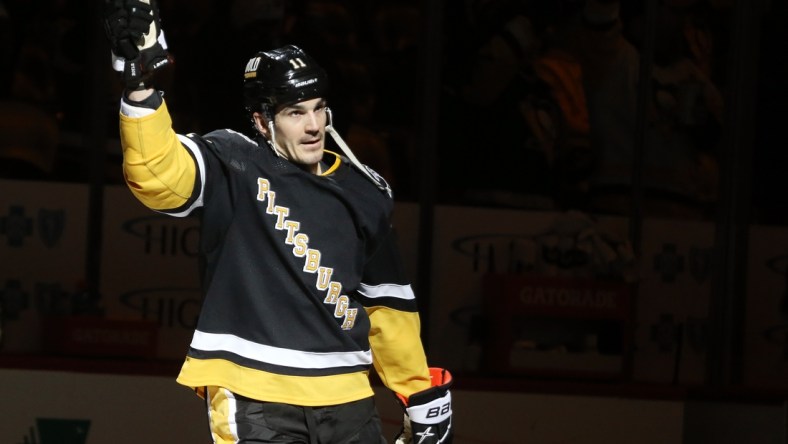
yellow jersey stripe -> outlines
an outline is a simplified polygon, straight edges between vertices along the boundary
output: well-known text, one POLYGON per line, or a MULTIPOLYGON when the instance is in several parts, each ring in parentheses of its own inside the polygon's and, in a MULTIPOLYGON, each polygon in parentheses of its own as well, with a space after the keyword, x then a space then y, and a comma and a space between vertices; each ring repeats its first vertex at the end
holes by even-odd
POLYGON ((223 386, 232 392, 257 400, 307 406, 320 406, 340 404, 367 398, 374 395, 370 384, 368 371, 326 376, 288 376, 244 367, 223 359, 199 359, 187 357, 177 379, 177 383, 197 389, 207 386, 223 386))

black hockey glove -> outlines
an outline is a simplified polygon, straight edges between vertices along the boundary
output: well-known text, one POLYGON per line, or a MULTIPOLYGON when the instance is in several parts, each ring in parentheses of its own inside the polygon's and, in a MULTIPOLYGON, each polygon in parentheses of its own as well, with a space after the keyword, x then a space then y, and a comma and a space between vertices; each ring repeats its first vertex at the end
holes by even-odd
POLYGON ((430 368, 432 388, 413 394, 407 399, 397 394, 397 398, 405 410, 403 428, 395 439, 395 444, 451 444, 453 438, 451 396, 449 388, 452 382, 452 376, 448 370, 437 368, 430 368))
POLYGON ((154 73, 172 63, 160 23, 158 8, 155 0, 105 0, 105 8, 104 21, 105 29, 112 51, 112 65, 114 70, 119 72, 126 88, 132 90, 149 87, 154 73))

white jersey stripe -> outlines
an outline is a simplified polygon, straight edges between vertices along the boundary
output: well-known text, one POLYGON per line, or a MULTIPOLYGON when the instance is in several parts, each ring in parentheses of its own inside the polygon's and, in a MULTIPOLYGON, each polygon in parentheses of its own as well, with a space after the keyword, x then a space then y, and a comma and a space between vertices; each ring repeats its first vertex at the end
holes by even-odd
POLYGON ((196 168, 200 178, 200 188, 198 192, 199 194, 197 198, 188 208, 181 212, 176 213, 166 212, 167 215, 178 217, 183 217, 187 216, 195 209, 203 206, 203 201, 205 182, 205 162, 202 153, 194 141, 185 136, 178 134, 177 136, 184 147, 191 151, 197 163, 196 168))
POLYGON ((392 297, 400 299, 409 300, 415 299, 415 295, 410 285, 383 284, 379 285, 369 285, 362 283, 360 285, 359 293, 369 298, 392 297))
POLYGON ((319 353, 302 351, 269 346, 257 343, 229 334, 219 334, 196 331, 191 343, 192 348, 204 351, 227 351, 255 361, 282 366, 307 369, 361 366, 372 365, 371 351, 319 353))

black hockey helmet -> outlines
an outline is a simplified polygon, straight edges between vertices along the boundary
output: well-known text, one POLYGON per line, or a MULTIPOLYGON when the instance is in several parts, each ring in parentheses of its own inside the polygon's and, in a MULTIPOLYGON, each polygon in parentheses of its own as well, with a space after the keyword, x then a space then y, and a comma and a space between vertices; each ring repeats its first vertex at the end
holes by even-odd
POLYGON ((298 47, 294 45, 288 45, 277 49, 259 52, 250 58, 245 68, 243 91, 245 108, 251 113, 261 110, 269 119, 278 106, 286 105, 320 97, 324 97, 328 89, 328 79, 325 71, 315 60, 298 47))

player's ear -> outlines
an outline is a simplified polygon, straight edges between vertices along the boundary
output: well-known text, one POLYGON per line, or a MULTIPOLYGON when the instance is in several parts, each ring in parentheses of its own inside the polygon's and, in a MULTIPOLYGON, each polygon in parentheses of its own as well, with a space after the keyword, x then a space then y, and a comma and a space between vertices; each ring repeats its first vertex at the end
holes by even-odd
POLYGON ((262 134, 267 137, 269 136, 268 132, 268 123, 265 117, 261 112, 255 112, 251 115, 256 129, 262 134))

